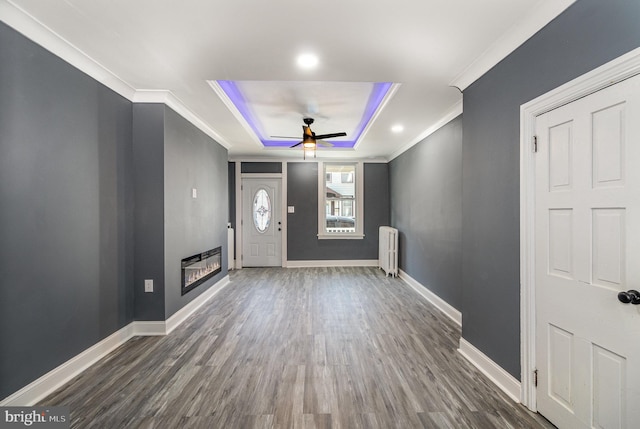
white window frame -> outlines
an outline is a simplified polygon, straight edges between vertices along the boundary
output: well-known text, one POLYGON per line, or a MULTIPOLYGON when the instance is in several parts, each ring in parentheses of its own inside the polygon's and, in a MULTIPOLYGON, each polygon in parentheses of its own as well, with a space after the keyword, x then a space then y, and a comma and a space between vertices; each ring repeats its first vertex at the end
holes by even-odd
POLYGON ((363 162, 326 162, 326 164, 337 165, 355 165, 355 170, 356 192, 355 199, 356 221, 356 232, 341 232, 329 233, 325 231, 326 221, 325 204, 326 196, 326 183, 325 162, 319 161, 318 167, 318 239, 364 239, 364 210, 363 195, 364 191, 363 162))

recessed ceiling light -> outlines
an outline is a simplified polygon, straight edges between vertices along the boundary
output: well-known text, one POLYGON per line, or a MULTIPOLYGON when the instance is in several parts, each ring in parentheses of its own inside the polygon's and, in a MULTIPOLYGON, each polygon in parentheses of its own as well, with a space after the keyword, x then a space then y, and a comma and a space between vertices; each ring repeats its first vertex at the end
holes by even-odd
POLYGON ((404 129, 403 125, 398 124, 393 126, 392 125, 391 131, 395 133, 399 133, 403 131, 404 129))
POLYGON ((318 65, 319 61, 318 57, 316 55, 312 54, 302 54, 297 57, 297 62, 298 66, 304 69, 310 69, 314 68, 318 65))

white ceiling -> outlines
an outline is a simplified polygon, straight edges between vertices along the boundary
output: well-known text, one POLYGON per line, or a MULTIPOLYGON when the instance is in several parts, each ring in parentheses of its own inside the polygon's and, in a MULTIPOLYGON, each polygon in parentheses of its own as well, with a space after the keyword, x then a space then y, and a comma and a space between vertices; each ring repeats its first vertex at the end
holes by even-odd
MULTIPOLYGON (((396 83, 395 91, 375 117, 354 150, 324 150, 317 156, 389 160, 423 138, 444 122, 461 112, 461 92, 453 86, 463 89, 570 5, 575 0, 269 0, 0 0, 0 19, 133 101, 165 101, 229 149, 230 158, 301 157, 300 151, 266 149, 229 104, 214 91, 208 82, 217 80, 266 81, 261 93, 274 93, 272 102, 260 117, 263 128, 295 136, 301 132, 303 112, 299 100, 278 91, 291 85, 284 82, 396 83), (315 53, 321 62, 315 70, 303 70, 296 66, 296 56, 306 52, 315 53), (273 111, 294 112, 288 124, 273 111), (397 134, 390 132, 393 124, 403 124, 404 132, 397 134)), ((333 91, 309 96, 322 102, 312 107, 319 117, 313 129, 317 134, 340 131, 344 121, 339 112, 349 115, 348 99, 333 91), (341 104, 339 109, 332 109, 331 104, 341 104)))

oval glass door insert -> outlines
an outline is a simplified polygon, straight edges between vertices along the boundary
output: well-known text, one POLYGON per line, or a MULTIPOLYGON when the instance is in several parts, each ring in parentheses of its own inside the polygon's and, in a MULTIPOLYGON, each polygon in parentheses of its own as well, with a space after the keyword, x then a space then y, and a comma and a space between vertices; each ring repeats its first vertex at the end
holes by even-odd
POLYGON ((265 189, 261 188, 255 194, 253 202, 253 218, 255 227, 259 232, 263 233, 269 228, 271 217, 271 204, 269 195, 265 189))

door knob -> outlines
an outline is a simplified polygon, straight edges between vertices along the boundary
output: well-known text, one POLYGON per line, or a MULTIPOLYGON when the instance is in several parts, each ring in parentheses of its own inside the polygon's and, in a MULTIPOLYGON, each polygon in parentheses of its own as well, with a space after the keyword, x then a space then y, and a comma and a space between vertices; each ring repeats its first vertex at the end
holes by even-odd
POLYGON ((640 292, 636 291, 638 290, 632 290, 620 292, 618 295, 618 300, 623 303, 627 304, 630 303, 634 305, 640 305, 640 292))

